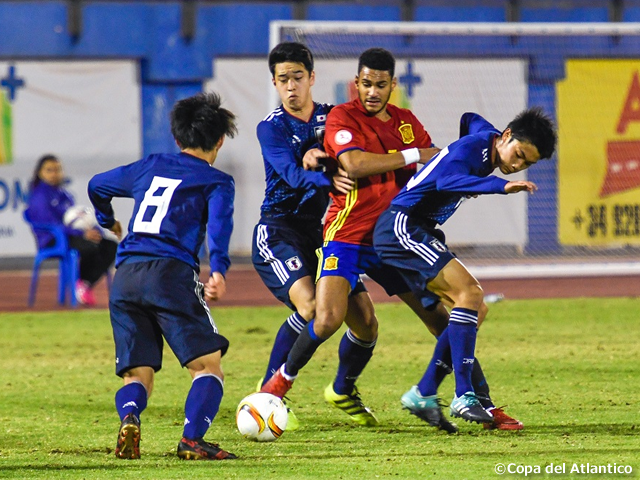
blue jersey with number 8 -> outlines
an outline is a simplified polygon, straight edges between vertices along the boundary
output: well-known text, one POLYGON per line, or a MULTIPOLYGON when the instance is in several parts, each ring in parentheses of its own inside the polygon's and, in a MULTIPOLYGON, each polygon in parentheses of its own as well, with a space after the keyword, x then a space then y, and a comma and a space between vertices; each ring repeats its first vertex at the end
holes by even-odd
POLYGON ((205 161, 185 153, 172 154, 154 154, 138 161, 94 176, 88 184, 89 197, 95 208, 98 222, 107 229, 115 223, 114 213, 111 203, 113 197, 134 198, 135 204, 127 235, 119 245, 116 261, 116 267, 128 258, 135 257, 163 258, 168 257, 183 261, 199 272, 199 262, 198 255, 206 234, 208 238, 211 271, 225 274, 230 264, 228 249, 233 224, 232 219, 235 188, 232 177, 212 167, 205 161))

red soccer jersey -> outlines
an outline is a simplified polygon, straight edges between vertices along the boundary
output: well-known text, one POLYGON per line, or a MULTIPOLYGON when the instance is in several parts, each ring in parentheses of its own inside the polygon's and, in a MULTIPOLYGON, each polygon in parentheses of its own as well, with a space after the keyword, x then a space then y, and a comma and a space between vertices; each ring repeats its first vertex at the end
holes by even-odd
MULTIPOLYGON (((358 98, 350 102, 334 107, 327 117, 324 146, 327 153, 338 160, 340 155, 349 150, 357 149, 376 154, 388 154, 414 147, 421 148, 428 148, 432 146, 432 140, 418 119, 408 110, 387 103, 387 110, 391 117, 386 123, 375 117, 368 116, 358 98)), ((324 240, 363 245, 372 245, 372 235, 378 217, 389 205, 391 201, 416 171, 415 164, 397 170, 357 179, 355 189, 347 194, 332 192, 331 196, 333 200, 326 217, 324 231, 324 240)))

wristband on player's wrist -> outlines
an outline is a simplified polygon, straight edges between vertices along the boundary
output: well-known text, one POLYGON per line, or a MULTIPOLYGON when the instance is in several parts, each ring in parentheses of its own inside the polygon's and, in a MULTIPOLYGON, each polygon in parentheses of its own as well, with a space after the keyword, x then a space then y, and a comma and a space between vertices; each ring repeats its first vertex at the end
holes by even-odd
POLYGON ((418 148, 410 148, 412 149, 402 150, 401 152, 403 156, 405 161, 405 165, 410 165, 419 162, 420 158, 420 153, 418 148))

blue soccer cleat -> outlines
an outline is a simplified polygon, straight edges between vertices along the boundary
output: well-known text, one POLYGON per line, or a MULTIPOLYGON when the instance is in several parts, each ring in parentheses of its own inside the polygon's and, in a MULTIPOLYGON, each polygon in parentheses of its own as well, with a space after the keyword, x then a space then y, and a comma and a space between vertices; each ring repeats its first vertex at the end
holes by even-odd
POLYGON ((458 433, 458 427, 446 419, 442 413, 440 401, 436 395, 423 397, 420 393, 417 386, 414 386, 402 396, 401 401, 403 408, 407 410, 412 414, 423 420, 432 426, 436 427, 449 433, 458 433))
POLYGON ((483 423, 492 423, 494 420, 493 415, 485 410, 482 406, 475 393, 471 391, 469 391, 459 397, 454 397, 454 398, 450 406, 450 412, 453 417, 458 417, 470 422, 483 423))

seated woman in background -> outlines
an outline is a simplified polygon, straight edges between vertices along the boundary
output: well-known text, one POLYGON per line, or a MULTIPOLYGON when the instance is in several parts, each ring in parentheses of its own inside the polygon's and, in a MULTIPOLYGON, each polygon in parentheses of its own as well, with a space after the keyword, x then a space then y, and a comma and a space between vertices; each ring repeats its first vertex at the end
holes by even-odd
MULTIPOLYGON (((80 303, 91 306, 96 304, 93 286, 107 271, 114 261, 118 242, 104 238, 102 231, 97 225, 84 231, 75 229, 70 226, 64 226, 63 218, 65 213, 74 203, 73 195, 63 187, 64 179, 62 165, 56 156, 48 154, 40 158, 36 166, 30 186, 28 209, 29 218, 35 223, 58 224, 65 228, 70 247, 77 250, 80 256, 80 266, 79 279, 75 287, 76 297, 80 303)), ((49 246, 55 241, 51 233, 40 231, 35 231, 38 249, 49 246)))

